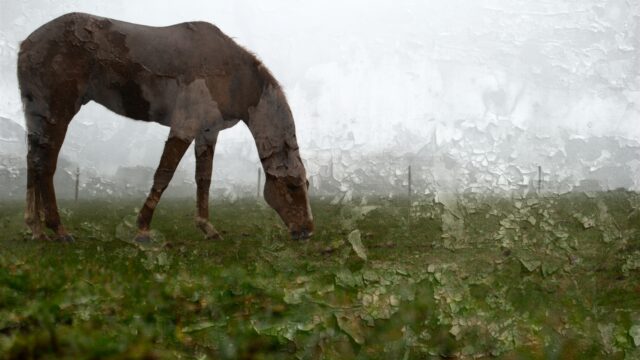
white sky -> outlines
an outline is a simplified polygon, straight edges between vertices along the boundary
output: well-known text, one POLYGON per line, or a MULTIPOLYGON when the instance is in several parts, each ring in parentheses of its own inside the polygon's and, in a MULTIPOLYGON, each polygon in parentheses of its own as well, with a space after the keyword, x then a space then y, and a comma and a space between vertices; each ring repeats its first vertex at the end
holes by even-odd
MULTIPOLYGON (((612 136, 640 142, 640 106, 639 33, 640 5, 622 0, 471 1, 453 0, 412 1, 226 1, 83 1, 1 0, 0 43, 3 81, 1 85, 0 115, 22 122, 15 76, 15 54, 18 42, 43 23, 65 12, 80 11, 148 25, 168 25, 184 21, 201 20, 212 22, 260 57, 285 87, 294 113, 303 153, 343 146, 346 137, 370 152, 394 147, 414 150, 430 140, 436 130, 438 142, 456 139, 462 126, 483 127, 503 120, 539 136, 556 136, 564 130, 577 137, 612 136), (405 131, 425 140, 419 144, 399 144, 399 132, 405 131)), ((155 166, 167 129, 122 119, 95 105, 89 105, 74 119, 63 153, 71 159, 90 162, 101 161, 110 169, 109 162, 155 166), (85 137, 91 127, 97 136, 121 136, 123 144, 146 142, 148 153, 125 158, 82 158, 96 140, 85 137), (139 139, 130 134, 142 134, 139 139)), ((219 145, 220 152, 251 142, 248 131, 241 125, 222 133, 219 145)), ((256 161, 253 149, 240 155, 256 161)))

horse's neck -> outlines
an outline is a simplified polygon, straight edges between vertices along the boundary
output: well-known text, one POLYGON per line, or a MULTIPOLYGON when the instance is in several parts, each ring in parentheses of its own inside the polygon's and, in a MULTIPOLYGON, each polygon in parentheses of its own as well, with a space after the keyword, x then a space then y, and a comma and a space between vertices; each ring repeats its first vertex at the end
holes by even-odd
POLYGON ((275 86, 268 86, 263 92, 258 105, 254 108, 250 109, 247 124, 254 138, 260 158, 266 173, 276 176, 296 176, 298 171, 295 158, 299 158, 298 147, 295 131, 295 127, 292 115, 284 94, 280 88, 275 86))

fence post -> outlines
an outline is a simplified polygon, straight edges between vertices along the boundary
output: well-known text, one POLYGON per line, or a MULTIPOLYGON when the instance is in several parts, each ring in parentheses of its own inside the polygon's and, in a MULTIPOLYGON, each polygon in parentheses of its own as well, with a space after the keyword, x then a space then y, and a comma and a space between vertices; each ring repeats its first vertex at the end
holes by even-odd
POLYGON ((411 167, 409 164, 408 169, 408 206, 409 204, 408 211, 408 224, 410 224, 411 211, 412 205, 412 180, 411 167))
POLYGON ((411 167, 409 164, 408 169, 408 193, 409 199, 411 202, 412 192, 412 178, 411 167))
POLYGON ((538 194, 542 193, 541 192, 542 173, 542 172, 540 164, 538 167, 538 194))
POLYGON ((79 167, 77 167, 75 175, 76 175, 75 184, 75 202, 79 201, 78 200, 79 194, 79 180, 80 172, 79 167))

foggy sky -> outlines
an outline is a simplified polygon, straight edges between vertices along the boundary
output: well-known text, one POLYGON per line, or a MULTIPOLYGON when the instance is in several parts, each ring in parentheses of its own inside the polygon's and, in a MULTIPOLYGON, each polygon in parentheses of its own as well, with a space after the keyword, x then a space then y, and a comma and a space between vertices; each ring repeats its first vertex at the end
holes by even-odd
MULTIPOLYGON (((505 123, 541 138, 560 139, 563 134, 582 139, 607 136, 636 144, 640 139, 640 84, 639 33, 640 5, 635 2, 586 0, 508 1, 324 1, 320 2, 280 1, 117 1, 102 2, 70 1, 3 1, 0 22, 0 62, 3 79, 0 85, 0 115, 23 125, 15 69, 18 42, 40 25, 64 13, 75 10, 147 25, 163 26, 185 21, 201 20, 211 22, 261 58, 285 88, 295 117, 302 157, 313 162, 327 152, 347 163, 338 153, 342 150, 372 153, 389 150, 414 152, 434 141, 440 144, 458 140, 470 126, 484 132, 491 124, 505 123), (405 141, 407 132, 413 136, 412 141, 405 141)), ((94 103, 84 107, 72 123, 61 155, 84 166, 113 171, 120 165, 156 166, 168 129, 119 117, 94 103)), ((242 123, 221 134, 216 153, 259 163, 249 132, 242 123)), ((626 162, 631 173, 639 171, 637 164, 626 162)), ((180 166, 193 166, 192 154, 180 166)))

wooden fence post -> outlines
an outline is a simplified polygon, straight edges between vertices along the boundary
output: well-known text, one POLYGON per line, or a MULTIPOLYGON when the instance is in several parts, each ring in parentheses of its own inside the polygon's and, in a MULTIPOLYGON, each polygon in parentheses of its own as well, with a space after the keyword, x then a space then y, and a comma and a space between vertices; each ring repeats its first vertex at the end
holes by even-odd
POLYGON ((541 192, 542 174, 541 166, 539 164, 538 169, 538 194, 542 193, 541 192))
POLYGON ((80 172, 79 167, 77 167, 75 175, 76 175, 75 184, 75 202, 79 201, 78 200, 79 194, 79 180, 80 172))
POLYGON ((409 164, 408 169, 408 217, 407 219, 409 225, 410 223, 411 212, 412 204, 412 178, 411 167, 409 164))

